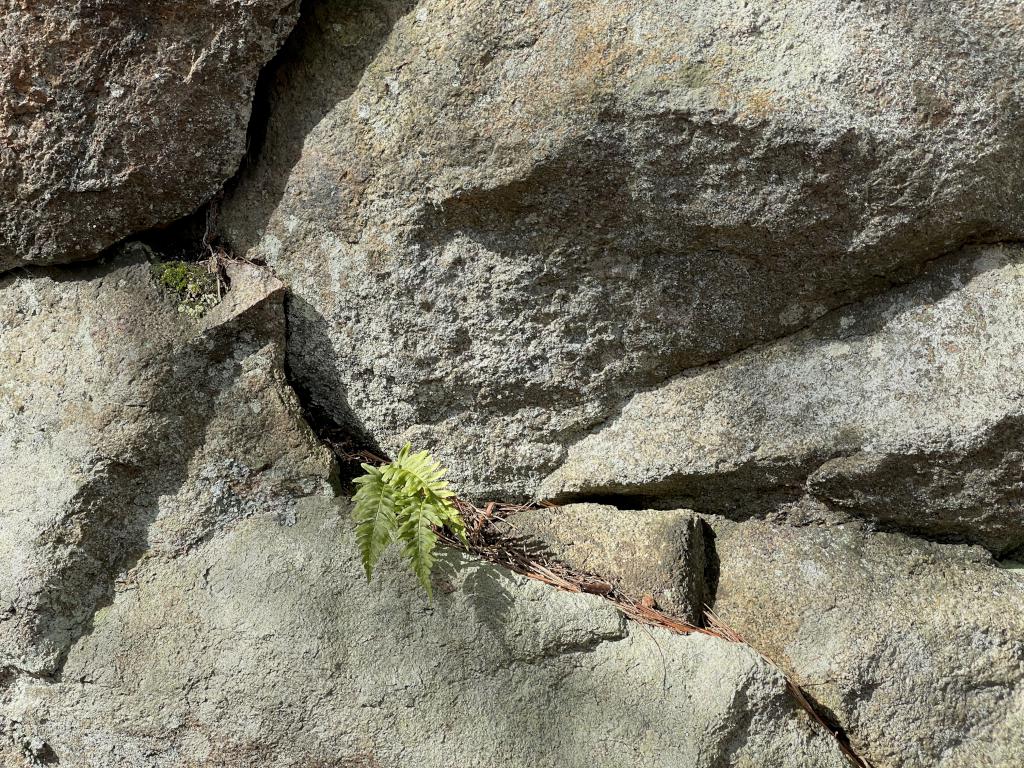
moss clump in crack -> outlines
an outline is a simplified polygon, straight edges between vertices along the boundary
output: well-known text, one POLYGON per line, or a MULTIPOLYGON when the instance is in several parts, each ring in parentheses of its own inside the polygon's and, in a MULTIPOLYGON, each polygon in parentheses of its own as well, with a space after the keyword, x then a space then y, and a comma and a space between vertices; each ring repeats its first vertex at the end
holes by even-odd
POLYGON ((180 312, 194 319, 202 317, 206 311, 220 302, 220 290, 219 278, 216 272, 212 271, 206 263, 195 263, 175 260, 152 263, 151 269, 155 279, 159 286, 176 300, 180 312))

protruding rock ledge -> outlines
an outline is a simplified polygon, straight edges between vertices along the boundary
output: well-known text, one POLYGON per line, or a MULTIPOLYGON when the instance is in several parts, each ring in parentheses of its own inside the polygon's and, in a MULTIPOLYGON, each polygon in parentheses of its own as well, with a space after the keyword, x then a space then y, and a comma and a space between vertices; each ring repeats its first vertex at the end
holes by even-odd
POLYGON ((705 604, 711 599, 706 590, 704 526, 695 514, 686 510, 622 510, 601 504, 577 504, 519 512, 498 527, 508 540, 533 552, 543 559, 554 559, 578 571, 596 575, 606 580, 634 599, 652 598, 658 607, 695 625, 703 624, 705 604))
POLYGON ((120 580, 141 559, 184 551, 248 514, 270 514, 289 521, 297 497, 328 491, 331 458, 302 420, 300 407, 284 378, 284 324, 281 284, 249 267, 233 268, 234 290, 200 323, 190 319, 160 293, 140 248, 128 247, 128 254, 109 264, 35 270, 0 278, 0 564, 0 669, 9 665, 30 673, 55 675, 73 644, 93 628, 94 613, 113 598, 120 580))
POLYGON ((564 464, 541 484, 541 497, 612 496, 660 498, 660 506, 683 505, 736 517, 766 513, 766 501, 791 502, 806 493, 840 512, 870 519, 881 525, 930 537, 980 543, 999 554, 1024 546, 1024 314, 1024 246, 976 247, 937 264, 913 285, 836 312, 795 336, 731 357, 720 364, 694 370, 661 387, 633 396, 613 422, 572 447, 564 464))

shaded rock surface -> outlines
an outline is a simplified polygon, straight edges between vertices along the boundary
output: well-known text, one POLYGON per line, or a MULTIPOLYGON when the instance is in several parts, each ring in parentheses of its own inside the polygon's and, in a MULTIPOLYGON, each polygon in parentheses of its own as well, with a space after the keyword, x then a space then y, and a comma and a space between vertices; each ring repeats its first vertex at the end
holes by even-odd
POLYGON ((838 511, 916 533, 981 543, 999 553, 1024 545, 1024 383, 1019 372, 1024 351, 1024 247, 977 247, 935 266, 911 287, 833 313, 799 334, 684 375, 663 386, 635 395, 612 423, 573 446, 564 465, 545 480, 541 495, 570 498, 577 494, 650 497, 734 516, 764 511, 766 498, 785 503, 806 494, 838 511))
POLYGON ((15 274, 0 280, 0 548, 0 666, 42 676, 58 674, 68 650, 91 629, 94 612, 112 599, 119 578, 142 558, 188 550, 224 526, 256 512, 288 519, 297 498, 324 490, 330 459, 303 421, 283 374, 282 284, 239 267, 233 269, 235 290, 199 324, 187 318, 156 287, 142 248, 136 245, 112 264, 15 274))
POLYGON ((270 59, 296 20, 296 0, 185 0, 66 2, 59 0, 5 0, 0 5, 0 272, 23 263, 65 262, 90 257, 132 233, 182 217, 211 197, 236 170, 243 153, 253 91, 260 68, 270 59))
POLYGON ((807 0, 765 5, 688 0, 516 3, 376 1, 318 3, 298 30, 268 99, 269 122, 261 153, 226 205, 226 233, 239 250, 267 260, 291 287, 289 360, 298 380, 324 410, 392 451, 408 439, 445 457, 464 490, 479 497, 527 497, 564 460, 566 448, 613 416, 632 393, 754 343, 795 331, 829 310, 911 275, 918 265, 971 241, 1022 238, 1024 37, 1019 3, 1007 0, 831 4, 807 0))
POLYGON ((600 576, 634 599, 653 598, 657 606, 696 625, 703 624, 705 602, 711 597, 706 592, 706 563, 703 525, 696 515, 686 510, 621 510, 609 505, 573 504, 560 507, 535 509, 517 513, 498 528, 512 546, 520 546, 542 558, 560 562, 579 572, 600 576))
POLYGON ((973 547, 932 544, 897 534, 869 533, 851 526, 794 528, 760 521, 736 522, 713 520, 715 550, 721 567, 714 611, 749 642, 782 666, 844 726, 856 751, 877 766, 964 768, 987 766, 1006 768, 1024 763, 1024 575, 997 567, 986 552, 973 547))

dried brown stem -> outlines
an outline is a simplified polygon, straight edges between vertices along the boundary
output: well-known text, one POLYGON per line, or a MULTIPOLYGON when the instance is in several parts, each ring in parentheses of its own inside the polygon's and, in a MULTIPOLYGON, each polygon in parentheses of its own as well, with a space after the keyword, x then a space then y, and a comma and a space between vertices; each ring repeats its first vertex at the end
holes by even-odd
POLYGON ((465 500, 455 499, 455 504, 467 526, 469 546, 465 546, 446 531, 439 531, 439 540, 447 546, 465 551, 493 564, 568 592, 594 594, 610 602, 627 617, 643 625, 660 627, 677 634, 702 634, 749 647, 768 664, 779 671, 785 679, 787 690, 798 706, 806 712, 817 725, 832 737, 843 754, 855 768, 872 768, 871 764, 853 750, 844 732, 824 718, 812 704, 800 686, 775 662, 752 646, 707 607, 705 613, 707 627, 699 627, 669 615, 650 605, 624 594, 611 583, 593 575, 574 570, 556 561, 541 562, 532 554, 504 539, 495 524, 521 511, 549 505, 511 505, 490 501, 482 509, 465 500))

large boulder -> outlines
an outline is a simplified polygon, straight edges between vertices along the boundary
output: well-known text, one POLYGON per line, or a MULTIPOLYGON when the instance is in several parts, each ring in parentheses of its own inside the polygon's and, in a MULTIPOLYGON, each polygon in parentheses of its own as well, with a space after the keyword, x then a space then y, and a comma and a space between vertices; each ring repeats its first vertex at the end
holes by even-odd
POLYGON ((4 0, 0 9, 0 272, 20 264, 70 261, 88 258, 129 234, 185 216, 214 194, 236 170, 243 153, 252 98, 258 74, 295 23, 297 0, 103 0, 83 3, 64 0, 4 0))
POLYGON ((714 611, 746 640, 788 671, 820 705, 842 723, 856 751, 878 768, 1011 768, 1024 762, 1024 573, 998 568, 987 553, 975 547, 933 544, 897 534, 873 533, 853 527, 791 527, 759 521, 735 522, 712 520, 719 575, 714 611))
POLYGON ((1024 546, 1024 381, 1019 374, 1024 352, 1024 247, 978 247, 937 265, 910 287, 833 313, 801 333, 679 377, 661 387, 634 396, 614 420, 570 449, 567 461, 541 484, 541 494, 558 497, 637 497, 736 516, 764 513, 770 500, 780 506, 806 495, 827 505, 833 513, 861 516, 881 525, 930 536, 977 542, 1000 554, 1024 546))
POLYGON ((783 768, 848 768, 835 743, 794 707, 780 675, 749 649, 712 638, 676 636, 632 626, 600 598, 565 593, 473 563, 459 564, 428 602, 412 575, 388 562, 368 586, 355 553, 346 510, 321 497, 298 502, 295 525, 283 528, 272 514, 256 514, 178 557, 153 555, 127 574, 113 602, 96 613, 93 632, 74 647, 56 684, 23 678, 10 687, 3 710, 14 745, 9 750, 55 755, 68 768, 199 767, 205 768, 339 766, 466 766, 567 768, 644 768, 658 766, 779 766, 783 768))
POLYGON ((517 3, 391 0, 357 4, 328 0, 311 8, 271 87, 267 134, 259 157, 225 206, 225 233, 240 251, 268 261, 296 293, 290 305, 290 365, 317 407, 392 451, 406 440, 435 450, 464 490, 476 496, 527 497, 564 460, 566 448, 616 414, 627 397, 688 369, 800 328, 832 309, 910 276, 918 265, 969 242, 1024 238, 1024 28, 1017 0, 862 3, 793 2, 760 4, 691 0, 517 3))

